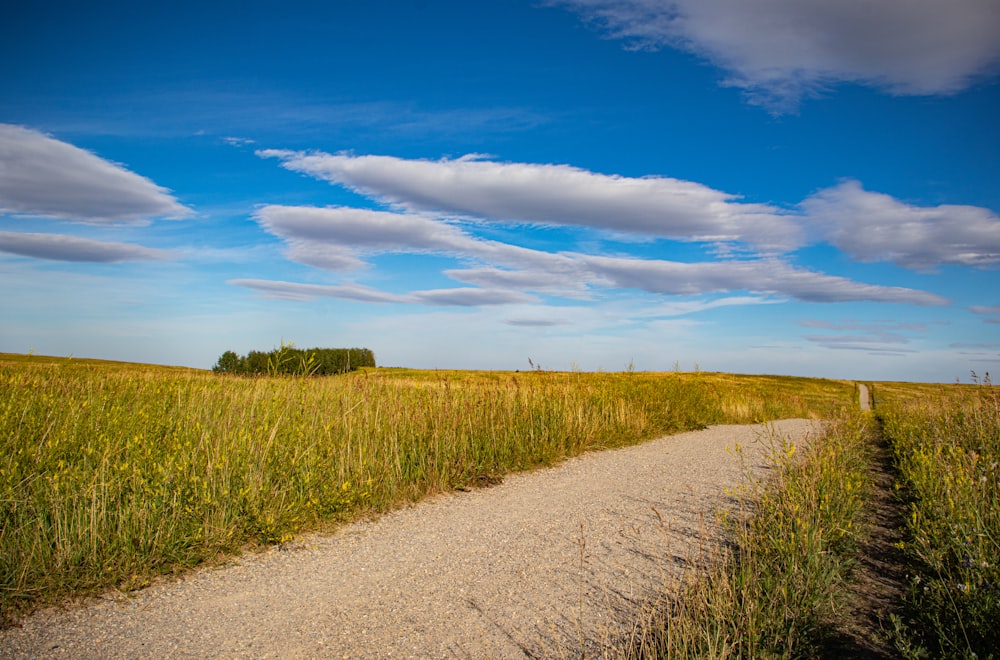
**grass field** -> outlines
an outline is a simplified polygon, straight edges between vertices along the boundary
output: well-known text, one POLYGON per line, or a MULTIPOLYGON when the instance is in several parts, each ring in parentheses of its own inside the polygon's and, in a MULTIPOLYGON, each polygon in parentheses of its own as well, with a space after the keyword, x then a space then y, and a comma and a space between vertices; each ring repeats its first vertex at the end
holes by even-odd
POLYGON ((903 546, 912 564, 907 603, 891 617, 894 648, 905 657, 987 657, 999 642, 992 622, 1000 619, 999 399, 992 385, 871 384, 876 407, 873 415, 858 412, 856 385, 844 381, 709 373, 641 373, 468 372, 374 369, 328 378, 227 378, 198 370, 34 356, 0 355, 0 615, 8 620, 43 604, 113 588, 125 589, 257 546, 281 542, 304 530, 324 529, 442 491, 492 484, 508 473, 551 464, 573 455, 718 423, 749 423, 796 416, 831 419, 827 435, 805 447, 777 444, 772 455, 776 477, 741 490, 746 515, 729 520, 733 551, 652 615, 632 650, 641 657, 802 657, 822 653, 824 636, 843 614, 853 588, 853 568, 867 533, 873 450, 886 442, 894 457, 898 501, 908 519, 903 546))
POLYGON ((894 499, 904 521, 902 548, 910 584, 901 585, 904 595, 896 610, 876 613, 881 625, 863 630, 864 637, 878 640, 888 654, 908 658, 996 658, 1000 644, 1000 499, 1000 394, 990 383, 971 385, 880 383, 873 385, 877 409, 870 415, 847 409, 834 417, 825 436, 802 451, 788 443, 776 445, 771 459, 778 476, 763 482, 752 482, 742 494, 744 515, 731 522, 732 547, 716 558, 708 572, 675 589, 640 623, 628 657, 655 658, 787 658, 844 656, 844 648, 832 652, 828 646, 843 629, 859 623, 851 618, 861 548, 869 533, 869 502, 874 500, 873 459, 880 444, 893 456, 894 499))
POLYGON ((5 355, 0 357, 0 602, 7 618, 43 603, 110 588, 133 589, 162 574, 175 572, 257 545, 281 542, 304 530, 319 529, 442 491, 492 483, 507 473, 550 464, 585 451, 635 443, 655 436, 721 423, 742 423, 787 417, 820 416, 853 397, 853 384, 833 381, 719 374, 427 372, 377 369, 328 378, 228 378, 194 370, 71 359, 5 355))
POLYGON ((1000 656, 1000 482, 1000 393, 987 381, 973 388, 948 386, 925 390, 917 397, 896 385, 879 387, 884 403, 878 414, 892 448, 899 476, 898 488, 907 508, 905 550, 911 561, 911 580, 903 613, 896 618, 900 647, 908 657, 985 658, 1000 656))

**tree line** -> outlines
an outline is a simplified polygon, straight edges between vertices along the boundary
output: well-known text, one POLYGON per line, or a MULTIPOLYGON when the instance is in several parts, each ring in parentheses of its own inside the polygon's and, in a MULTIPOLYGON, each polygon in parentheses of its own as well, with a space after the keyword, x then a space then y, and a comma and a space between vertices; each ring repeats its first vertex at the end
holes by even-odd
POLYGON ((251 351, 246 355, 240 355, 233 351, 227 351, 222 354, 212 370, 216 373, 242 375, 284 375, 317 376, 341 374, 356 370, 361 367, 376 367, 374 353, 368 348, 321 348, 299 349, 290 344, 284 344, 269 352, 251 351))

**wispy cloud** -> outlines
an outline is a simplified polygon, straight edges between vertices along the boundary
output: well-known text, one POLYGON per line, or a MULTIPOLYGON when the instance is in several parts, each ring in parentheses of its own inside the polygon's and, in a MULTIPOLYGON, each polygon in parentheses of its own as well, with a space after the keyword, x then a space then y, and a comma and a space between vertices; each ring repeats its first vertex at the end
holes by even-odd
POLYGON ((862 351, 882 355, 902 355, 916 352, 915 349, 905 348, 912 340, 908 333, 926 333, 928 329, 924 323, 900 323, 893 321, 868 321, 846 320, 837 322, 809 319, 799 322, 802 327, 821 329, 845 334, 805 334, 804 339, 829 349, 862 351))
POLYGON ((694 182, 664 177, 633 178, 600 174, 567 165, 495 162, 474 155, 456 159, 411 160, 387 156, 336 154, 261 149, 259 156, 279 158, 283 167, 344 186, 403 210, 482 219, 486 221, 580 226, 688 241, 747 244, 762 250, 786 250, 800 245, 800 226, 782 210, 769 205, 739 202, 738 197, 694 182))
POLYGON ((374 251, 467 251, 476 249, 476 241, 454 226, 418 215, 393 213, 348 207, 319 207, 268 205, 260 208, 255 214, 261 226, 272 233, 287 239, 346 246, 374 251))
POLYGON ((778 259, 764 259, 691 263, 592 256, 580 257, 597 276, 604 278, 608 286, 640 289, 651 292, 673 295, 684 295, 738 291, 749 291, 754 293, 786 296, 807 302, 856 302, 860 301, 898 303, 921 305, 947 305, 947 299, 932 293, 899 287, 889 287, 856 282, 849 279, 798 268, 778 259))
POLYGON ((171 251, 149 248, 133 244, 114 242, 105 242, 65 235, 55 234, 0 232, 0 252, 42 259, 75 262, 114 263, 128 261, 164 260, 174 258, 175 254, 171 251))
POLYGON ((646 307, 642 316, 648 318, 657 318, 681 316, 712 309, 735 306, 746 306, 780 304, 786 302, 787 298, 780 298, 756 296, 725 296, 725 297, 688 300, 674 300, 646 307))
POLYGON ((256 140, 244 137, 226 136, 222 137, 222 141, 231 146, 236 147, 246 147, 255 144, 256 140))
POLYGON ((505 324, 517 327, 526 327, 530 328, 537 327, 554 327, 568 324, 569 322, 565 320, 559 319, 531 318, 513 318, 505 321, 505 324))
POLYGON ((629 289, 668 295, 694 295, 744 291, 816 302, 875 301, 928 305, 948 304, 945 299, 930 293, 903 288, 872 285, 802 269, 775 258, 690 263, 630 257, 612 257, 566 252, 552 253, 478 238, 447 222, 410 214, 337 207, 325 208, 268 205, 258 210, 257 217, 262 227, 289 243, 288 258, 296 259, 308 248, 304 264, 322 266, 327 249, 335 267, 364 263, 360 255, 366 252, 435 253, 479 261, 485 265, 443 271, 454 280, 490 289, 542 293, 579 298, 596 289, 629 289))
POLYGON ((440 254, 485 262, 491 266, 446 270, 445 274, 455 280, 488 288, 513 288, 546 292, 580 294, 585 291, 586 278, 579 262, 568 254, 555 254, 475 237, 453 224, 426 216, 340 207, 325 208, 269 205, 258 210, 256 216, 262 227, 288 242, 287 257, 305 264, 335 271, 353 270, 367 265, 362 255, 383 253, 440 254))
POLYGON ((968 308, 974 313, 986 317, 982 320, 986 323, 995 324, 1000 324, 1000 304, 996 305, 988 306, 972 306, 968 308))
POLYGON ((318 297, 328 297, 368 303, 392 303, 415 304, 433 306, 467 306, 471 307, 532 302, 537 299, 529 295, 512 291, 463 288, 415 291, 404 294, 394 294, 357 284, 333 285, 321 285, 269 280, 247 279, 233 279, 227 283, 257 291, 266 297, 280 299, 298 301, 312 300, 318 297))
POLYGON ((488 107, 465 106, 440 108, 424 106, 416 102, 381 100, 330 100, 309 95, 269 90, 221 90, 214 86, 200 86, 197 81, 187 81, 183 86, 147 87, 138 92, 121 92, 84 99, 74 97, 71 109, 65 97, 53 93, 41 106, 21 111, 53 130, 70 133, 127 136, 187 137, 195 134, 208 135, 244 148, 250 139, 279 135, 319 139, 355 139, 366 134, 401 137, 480 139, 484 136, 527 131, 552 121, 549 117, 529 107, 492 105, 488 107))
POLYGON ((802 98, 834 83, 845 81, 872 85, 895 94, 918 95, 949 94, 963 90, 985 74, 993 72, 1000 59, 1000 5, 993 0, 840 0, 836 2, 792 0, 550 0, 546 5, 568 7, 611 38, 623 40, 630 49, 678 48, 705 58, 729 72, 728 84, 746 89, 752 100, 783 111, 793 108, 802 98))
MULTIPOLYGON (((877 302, 928 305, 948 305, 945 297, 908 288, 863 283, 794 266, 778 255, 818 236, 864 258, 876 255, 908 265, 925 265, 932 254, 939 264, 969 259, 969 236, 989 236, 995 218, 986 210, 960 206, 965 226, 950 235, 950 243, 931 230, 903 240, 897 252, 887 255, 870 246, 888 245, 883 235, 916 218, 932 229, 950 209, 919 209, 898 203, 890 197, 868 193, 851 181, 821 192, 789 212, 767 205, 741 203, 729 195, 693 182, 656 177, 631 178, 598 174, 570 166, 495 162, 477 156, 433 161, 388 157, 264 150, 257 155, 278 158, 283 167, 347 187, 393 207, 393 212, 357 208, 266 205, 255 213, 261 227, 286 241, 288 259, 341 274, 368 266, 369 255, 392 253, 445 255, 466 262, 462 267, 443 269, 444 276, 482 290, 586 299, 608 290, 621 289, 673 296, 725 295, 732 292, 813 302, 877 302), (476 229, 482 222, 505 225, 534 224, 586 227, 680 241, 751 244, 765 251, 759 256, 693 262, 533 249, 476 236, 476 229), (848 234, 874 234, 869 246, 848 234), (873 212, 856 220, 859 207, 873 212)), ((985 252, 974 259, 978 265, 989 261, 985 252)))
POLYGON ((148 179, 75 146, 26 128, 8 124, 0 124, 0 213, 45 217, 94 224, 144 223, 155 217, 178 218, 190 216, 193 211, 177 201, 167 190, 148 179))
MULTIPOLYGON (((949 345, 950 348, 956 349, 964 356, 977 363, 1000 363, 1000 343, 983 342, 979 343, 957 342, 949 345)), ((1000 318, 995 321, 1000 323, 1000 318)), ((987 372, 986 376, 990 376, 987 372)))
MULTIPOLYGON (((282 166, 348 188, 411 214, 424 214, 499 223, 519 223, 587 227, 650 238, 661 238, 714 245, 720 257, 743 251, 732 247, 746 246, 759 253, 780 254, 816 241, 827 241, 859 261, 887 261, 910 269, 927 270, 943 264, 985 267, 1000 265, 1000 217, 986 208, 958 205, 923 207, 906 204, 890 196, 865 190, 859 181, 846 180, 783 210, 773 205, 742 203, 734 196, 694 182, 662 177, 633 178, 601 174, 565 165, 495 162, 475 156, 434 161, 383 156, 264 150, 257 155, 281 159, 282 166)), ((455 230, 429 220, 406 220, 397 216, 387 218, 377 240, 424 243, 433 236, 434 242, 454 240, 455 230), (429 232, 426 236, 403 235, 414 231, 429 232)), ((376 216, 358 217, 354 225, 372 227, 376 216)), ((490 275, 476 271, 466 277, 490 275)), ((343 221, 340 232, 348 232, 343 221)))

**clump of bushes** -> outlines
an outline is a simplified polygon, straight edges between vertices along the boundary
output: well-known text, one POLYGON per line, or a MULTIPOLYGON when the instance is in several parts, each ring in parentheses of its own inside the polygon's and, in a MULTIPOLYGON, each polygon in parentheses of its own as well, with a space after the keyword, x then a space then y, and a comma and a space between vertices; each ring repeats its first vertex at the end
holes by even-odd
POLYGON ((252 351, 244 356, 228 350, 222 354, 213 368, 214 373, 242 375, 283 375, 320 376, 346 373, 364 367, 376 367, 374 353, 368 348, 321 348, 299 349, 290 344, 283 344, 270 352, 252 351))

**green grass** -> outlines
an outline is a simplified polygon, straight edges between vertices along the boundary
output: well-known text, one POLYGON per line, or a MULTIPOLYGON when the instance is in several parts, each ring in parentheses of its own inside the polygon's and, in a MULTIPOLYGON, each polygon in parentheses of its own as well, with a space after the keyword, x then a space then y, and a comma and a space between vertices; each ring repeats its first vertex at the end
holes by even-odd
POLYGON ((898 619, 900 648, 908 657, 982 658, 997 657, 1000 646, 1000 466, 1000 392, 987 384, 976 388, 952 386, 922 393, 921 397, 899 396, 891 389, 881 391, 886 403, 878 412, 892 447, 900 479, 898 486, 908 508, 905 548, 913 564, 905 613, 898 619))
POLYGON ((424 372, 370 369, 346 376, 312 379, 222 377, 195 370, 86 360, 0 355, 0 619, 10 618, 45 603, 107 589, 140 587, 159 575, 176 572, 253 546, 281 542, 304 530, 322 529, 441 491, 493 482, 510 472, 547 465, 586 451, 635 443, 656 436, 717 423, 743 423, 790 417, 821 416, 853 396, 853 386, 845 382, 721 374, 424 372))
POLYGON ((704 574, 691 575, 679 592, 666 595, 664 604, 653 610, 629 650, 632 656, 646 658, 768 658, 813 657, 818 656, 829 627, 837 621, 850 594, 850 571, 858 544, 865 534, 863 519, 866 500, 872 488, 869 469, 873 447, 873 425, 870 419, 857 413, 843 413, 824 435, 803 448, 780 438, 773 438, 769 460, 777 473, 766 480, 751 480, 741 494, 741 514, 728 519, 733 547, 724 549, 704 574))
POLYGON ((775 441, 772 477, 739 491, 743 513, 728 520, 732 549, 669 599, 631 651, 644 657, 801 657, 822 654, 825 634, 845 615, 859 543, 863 541, 872 454, 881 430, 893 449, 908 526, 904 547, 915 567, 906 608, 895 618, 898 652, 907 657, 987 657, 1000 643, 994 622, 1000 619, 1000 398, 991 386, 873 383, 876 416, 852 412, 858 394, 852 382, 711 373, 599 373, 426 371, 370 368, 348 376, 312 379, 219 377, 199 370, 77 359, 0 355, 0 620, 10 620, 43 604, 113 588, 128 589, 252 547, 282 542, 305 530, 321 530, 442 491, 493 483, 508 473, 549 465, 573 455, 718 423, 750 423, 793 416, 832 419, 828 433, 805 448, 775 441))
POLYGON ((905 541, 901 545, 909 557, 910 584, 899 612, 880 612, 887 630, 866 630, 866 637, 888 636, 902 658, 992 658, 1000 647, 1000 480, 1000 393, 987 383, 974 386, 884 383, 873 385, 877 408, 874 415, 848 411, 836 416, 827 433, 803 451, 778 441, 770 457, 778 477, 754 482, 741 493, 743 514, 730 521, 732 547, 653 608, 629 650, 631 656, 674 658, 774 658, 829 657, 831 632, 857 624, 849 618, 859 551, 866 539, 867 502, 872 498, 871 466, 877 445, 887 443, 894 457, 899 506, 905 508, 905 541))

